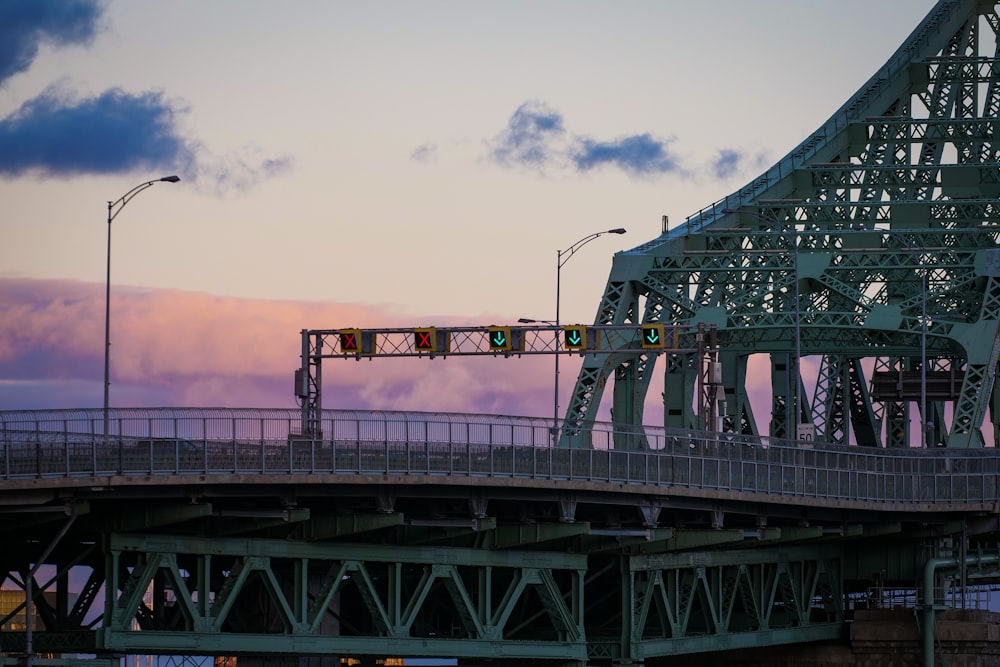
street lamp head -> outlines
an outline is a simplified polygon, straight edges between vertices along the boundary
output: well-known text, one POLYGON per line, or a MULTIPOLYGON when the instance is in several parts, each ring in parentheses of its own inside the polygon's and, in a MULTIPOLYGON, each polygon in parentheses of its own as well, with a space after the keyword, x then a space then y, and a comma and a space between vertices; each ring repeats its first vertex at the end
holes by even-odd
POLYGON ((171 175, 157 179, 162 182, 176 183, 181 180, 179 176, 175 175, 171 175))
POLYGON ((611 229, 606 233, 619 234, 624 234, 626 233, 626 229, 622 228, 614 228, 616 229, 611 229))
POLYGON ((536 322, 536 320, 522 317, 522 318, 517 319, 518 323, 522 323, 527 324, 536 322))

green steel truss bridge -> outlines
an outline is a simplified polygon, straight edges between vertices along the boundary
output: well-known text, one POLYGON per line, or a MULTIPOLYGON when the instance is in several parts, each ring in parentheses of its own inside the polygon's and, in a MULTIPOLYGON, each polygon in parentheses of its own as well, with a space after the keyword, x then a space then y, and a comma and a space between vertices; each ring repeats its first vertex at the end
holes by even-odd
POLYGON ((337 411, 322 405, 321 359, 418 353, 569 353, 555 328, 500 328, 518 344, 506 350, 494 330, 422 331, 422 341, 402 342, 416 331, 305 330, 296 387, 302 410, 133 410, 0 412, 0 569, 7 577, 0 595, 0 665, 117 665, 123 655, 236 657, 238 665, 337 665, 348 656, 369 664, 386 657, 456 658, 462 665, 660 665, 674 656, 744 647, 844 639, 853 610, 915 593, 927 667, 936 664, 936 612, 967 605, 978 588, 1000 582, 1000 511, 997 368, 1000 351, 1000 147, 999 5, 983 0, 941 0, 881 69, 819 129, 758 179, 641 246, 617 254, 593 324, 599 346, 587 349, 564 419, 337 411), (754 416, 745 384, 753 354, 769 358, 772 392, 768 415, 754 416), (657 360, 665 377, 662 428, 644 427, 643 405, 657 360), (645 326, 678 333, 670 347, 645 348, 645 326), (595 419, 610 380, 615 422, 595 419))
MULTIPOLYGON (((989 445, 994 445, 1000 412, 996 390, 1000 315, 997 242, 1000 219, 1000 77, 996 49, 998 20, 993 2, 940 2, 882 68, 817 131, 770 169, 738 191, 689 217, 685 223, 638 247, 617 254, 594 322, 611 325, 650 322, 714 325, 718 329, 722 383, 718 397, 727 433, 758 432, 745 385, 749 355, 769 353, 773 389, 768 434, 794 437, 804 426, 819 440, 879 447, 903 447, 942 443, 950 447, 983 447, 983 419, 992 414, 989 445), (818 377, 804 378, 798 360, 805 356, 818 359, 818 377)), ((616 420, 643 423, 643 400, 653 372, 653 358, 624 354, 587 359, 565 416, 568 422, 583 425, 593 420, 607 379, 614 377, 613 401, 616 420)), ((676 427, 696 427, 691 388, 699 367, 693 356, 667 358, 664 423, 676 427)))

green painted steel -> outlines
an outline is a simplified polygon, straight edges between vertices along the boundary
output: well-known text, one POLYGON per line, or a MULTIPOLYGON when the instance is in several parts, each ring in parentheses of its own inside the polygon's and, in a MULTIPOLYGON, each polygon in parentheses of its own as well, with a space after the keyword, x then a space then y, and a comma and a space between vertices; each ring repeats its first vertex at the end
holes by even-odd
MULTIPOLYGON (((772 436, 796 437, 804 427, 819 439, 879 447, 932 446, 983 447, 983 425, 997 379, 1000 321, 1000 206, 1000 149, 996 142, 1000 105, 1000 68, 995 68, 998 15, 994 2, 940 1, 881 70, 868 81, 824 125, 760 177, 653 240, 616 255, 595 322, 596 326, 651 323, 716 325, 723 373, 712 394, 726 399, 719 407, 721 428, 729 432, 755 433, 758 428, 744 385, 749 354, 769 354, 772 368, 772 397, 768 430, 772 436), (820 359, 817 377, 803 377, 797 362, 803 355, 820 359)), ((639 424, 656 356, 610 355, 586 358, 565 416, 568 424, 584 425, 595 418, 606 378, 614 377, 615 415, 639 424)), ((689 355, 666 355, 664 419, 668 426, 694 428, 701 425, 689 409, 698 363, 689 355)), ((622 449, 634 446, 634 439, 616 444, 622 449)), ((1000 411, 992 410, 994 425, 1000 422, 1000 411)))
POLYGON ((512 551, 395 545, 389 548, 369 543, 307 543, 286 540, 205 538, 182 536, 112 534, 107 536, 107 590, 120 592, 106 599, 103 626, 99 633, 98 650, 159 653, 201 651, 229 656, 237 653, 438 657, 454 655, 519 659, 586 659, 586 646, 582 602, 587 559, 585 555, 539 551, 512 551))
MULTIPOLYGON (((260 412, 235 409, 135 409, 110 411, 117 432, 108 439, 88 428, 103 421, 101 410, 0 412, 0 479, 10 493, 63 489, 74 494, 63 501, 67 511, 86 515, 88 503, 101 500, 103 486, 194 484, 231 487, 266 476, 275 484, 348 487, 358 484, 376 485, 373 513, 349 517, 321 517, 312 527, 318 537, 393 525, 392 510, 398 487, 444 482, 458 487, 548 489, 557 483, 573 489, 585 484, 603 492, 640 491, 647 495, 645 526, 655 525, 655 513, 668 498, 815 507, 835 501, 839 506, 877 511, 945 513, 957 510, 990 512, 1000 501, 1000 460, 995 449, 868 448, 815 442, 805 448, 795 441, 691 429, 641 428, 608 423, 573 429, 578 448, 555 447, 551 438, 551 420, 482 415, 370 411, 327 411, 320 416, 324 438, 300 436, 300 412, 291 409, 260 412), (614 450, 613 443, 641 441, 651 446, 649 450, 614 450), (155 453, 134 445, 156 441, 155 453)), ((126 507, 115 518, 117 529, 197 519, 209 510, 186 502, 186 498, 150 508, 126 507)), ((263 514, 228 508, 226 530, 242 531, 310 519, 308 508, 277 507, 263 514)), ((486 520, 485 506, 479 502, 469 522, 486 520)), ((560 508, 562 519, 574 520, 571 502, 560 508)))

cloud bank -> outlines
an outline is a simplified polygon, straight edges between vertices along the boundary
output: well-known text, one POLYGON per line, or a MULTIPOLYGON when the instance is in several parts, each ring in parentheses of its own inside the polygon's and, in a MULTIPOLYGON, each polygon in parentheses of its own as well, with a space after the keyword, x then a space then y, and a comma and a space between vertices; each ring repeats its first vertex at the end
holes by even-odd
MULTIPOLYGON (((246 299, 177 290, 115 287, 112 293, 111 402, 113 407, 180 407, 297 408, 292 374, 301 364, 301 329, 398 328, 415 326, 415 318, 398 314, 397 308, 349 304, 246 299)), ((0 410, 100 408, 103 402, 104 284, 62 280, 40 280, 0 277, 0 410)), ((489 414, 551 418, 553 408, 552 359, 547 355, 502 356, 484 355, 428 358, 326 359, 323 364, 323 407, 329 409, 387 410, 489 414)), ((748 377, 760 378, 750 393, 763 433, 769 409, 769 363, 765 355, 754 355, 748 377)), ((645 402, 645 424, 662 424, 662 374, 656 372, 645 402)), ((421 316, 419 326, 483 326, 485 322, 421 316)), ((570 391, 578 358, 568 356, 563 371, 564 391, 570 391)), ((609 421, 612 386, 607 386, 597 420, 609 421)), ((513 319, 486 315, 491 324, 513 319)))
MULTIPOLYGON (((288 171, 292 162, 286 157, 252 157, 248 151, 219 158, 212 156, 202 144, 184 136, 175 120, 188 109, 183 102, 168 99, 162 90, 133 93, 117 88, 80 98, 65 85, 51 87, 37 97, 22 103, 16 111, 0 120, 0 178, 17 178, 30 175, 40 178, 59 178, 87 174, 123 174, 141 171, 179 172, 183 179, 218 193, 246 189, 288 171)), ((58 47, 89 46, 99 33, 105 6, 96 0, 5 0, 0 3, 0 87, 14 75, 28 70, 37 56, 40 45, 50 43, 58 47)))
MULTIPOLYGON (((115 287, 112 293, 111 352, 112 405, 119 407, 296 407, 292 373, 301 363, 301 329, 414 327, 415 322, 383 308, 344 304, 243 299, 194 292, 115 287)), ((103 403, 104 284, 68 281, 0 278, 0 409, 97 408, 103 403)), ((537 416, 551 416, 551 358, 531 355, 520 358, 482 357, 343 359, 324 360, 324 408, 440 411, 537 416)), ((470 325, 438 317, 435 326, 470 325)))

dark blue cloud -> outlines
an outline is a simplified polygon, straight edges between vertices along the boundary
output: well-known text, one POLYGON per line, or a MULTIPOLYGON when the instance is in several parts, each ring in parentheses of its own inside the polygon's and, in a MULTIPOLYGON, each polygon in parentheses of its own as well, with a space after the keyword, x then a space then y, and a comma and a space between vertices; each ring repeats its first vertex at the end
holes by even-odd
POLYGON ((164 99, 162 93, 150 92, 135 95, 113 88, 96 97, 78 101, 54 88, 25 103, 11 115, 0 121, 0 176, 18 176, 29 173, 45 176, 68 176, 85 173, 108 174, 146 170, 179 169, 190 165, 194 160, 193 150, 177 131, 175 118, 183 109, 164 99))
POLYGON ((288 172, 292 161, 286 157, 265 157, 251 147, 223 156, 213 156, 202 144, 184 138, 176 125, 177 117, 188 110, 182 104, 168 100, 161 91, 131 94, 115 87, 95 97, 79 100, 58 88, 51 88, 0 121, 0 178, 33 175, 41 177, 66 177, 83 174, 118 174, 167 171, 178 173, 185 182, 198 184, 205 190, 220 194, 234 190, 245 191, 265 180, 288 172))
POLYGON ((712 169, 716 177, 720 179, 725 179, 735 175, 740 167, 743 160, 743 156, 741 152, 731 149, 722 149, 712 164, 712 169))
POLYGON ((41 43, 50 43, 57 46, 86 45, 92 41, 98 30, 98 21, 103 11, 102 3, 97 0, 1 0, 0 5, 0 87, 13 76, 28 69, 35 58, 41 43))
MULTIPOLYGON (((166 99, 162 92, 149 91, 136 94, 115 88, 85 99, 77 99, 65 90, 54 87, 21 105, 18 110, 0 121, 0 179, 32 174, 41 177, 66 177, 81 174, 112 174, 136 172, 176 171, 187 182, 196 182, 218 192, 234 189, 245 190, 263 180, 287 171, 291 163, 288 158, 249 158, 240 153, 214 158, 203 146, 186 138, 176 126, 176 117, 187 110, 182 104, 166 99)), ((0 84, 31 66, 43 42, 57 46, 89 45, 100 31, 106 0, 0 0, 0 84)))
POLYGON ((552 159, 557 149, 552 145, 564 135, 562 115, 537 102, 526 102, 517 109, 510 119, 506 128, 494 141, 491 156, 493 160, 506 166, 520 165, 542 168, 552 159))
POLYGON ((585 138, 581 139, 579 147, 571 157, 579 170, 584 171, 607 164, 613 164, 629 174, 643 176, 678 171, 679 166, 674 158, 668 153, 666 143, 655 139, 650 134, 643 134, 623 138, 613 142, 600 142, 585 138))
POLYGON ((648 133, 626 137, 615 141, 600 141, 584 136, 569 136, 565 129, 562 115, 539 102, 526 102, 515 111, 503 132, 487 145, 489 159, 505 167, 527 167, 539 170, 571 168, 583 172, 606 165, 614 166, 632 176, 643 177, 671 172, 684 172, 675 157, 669 153, 667 142, 656 139, 648 133))

